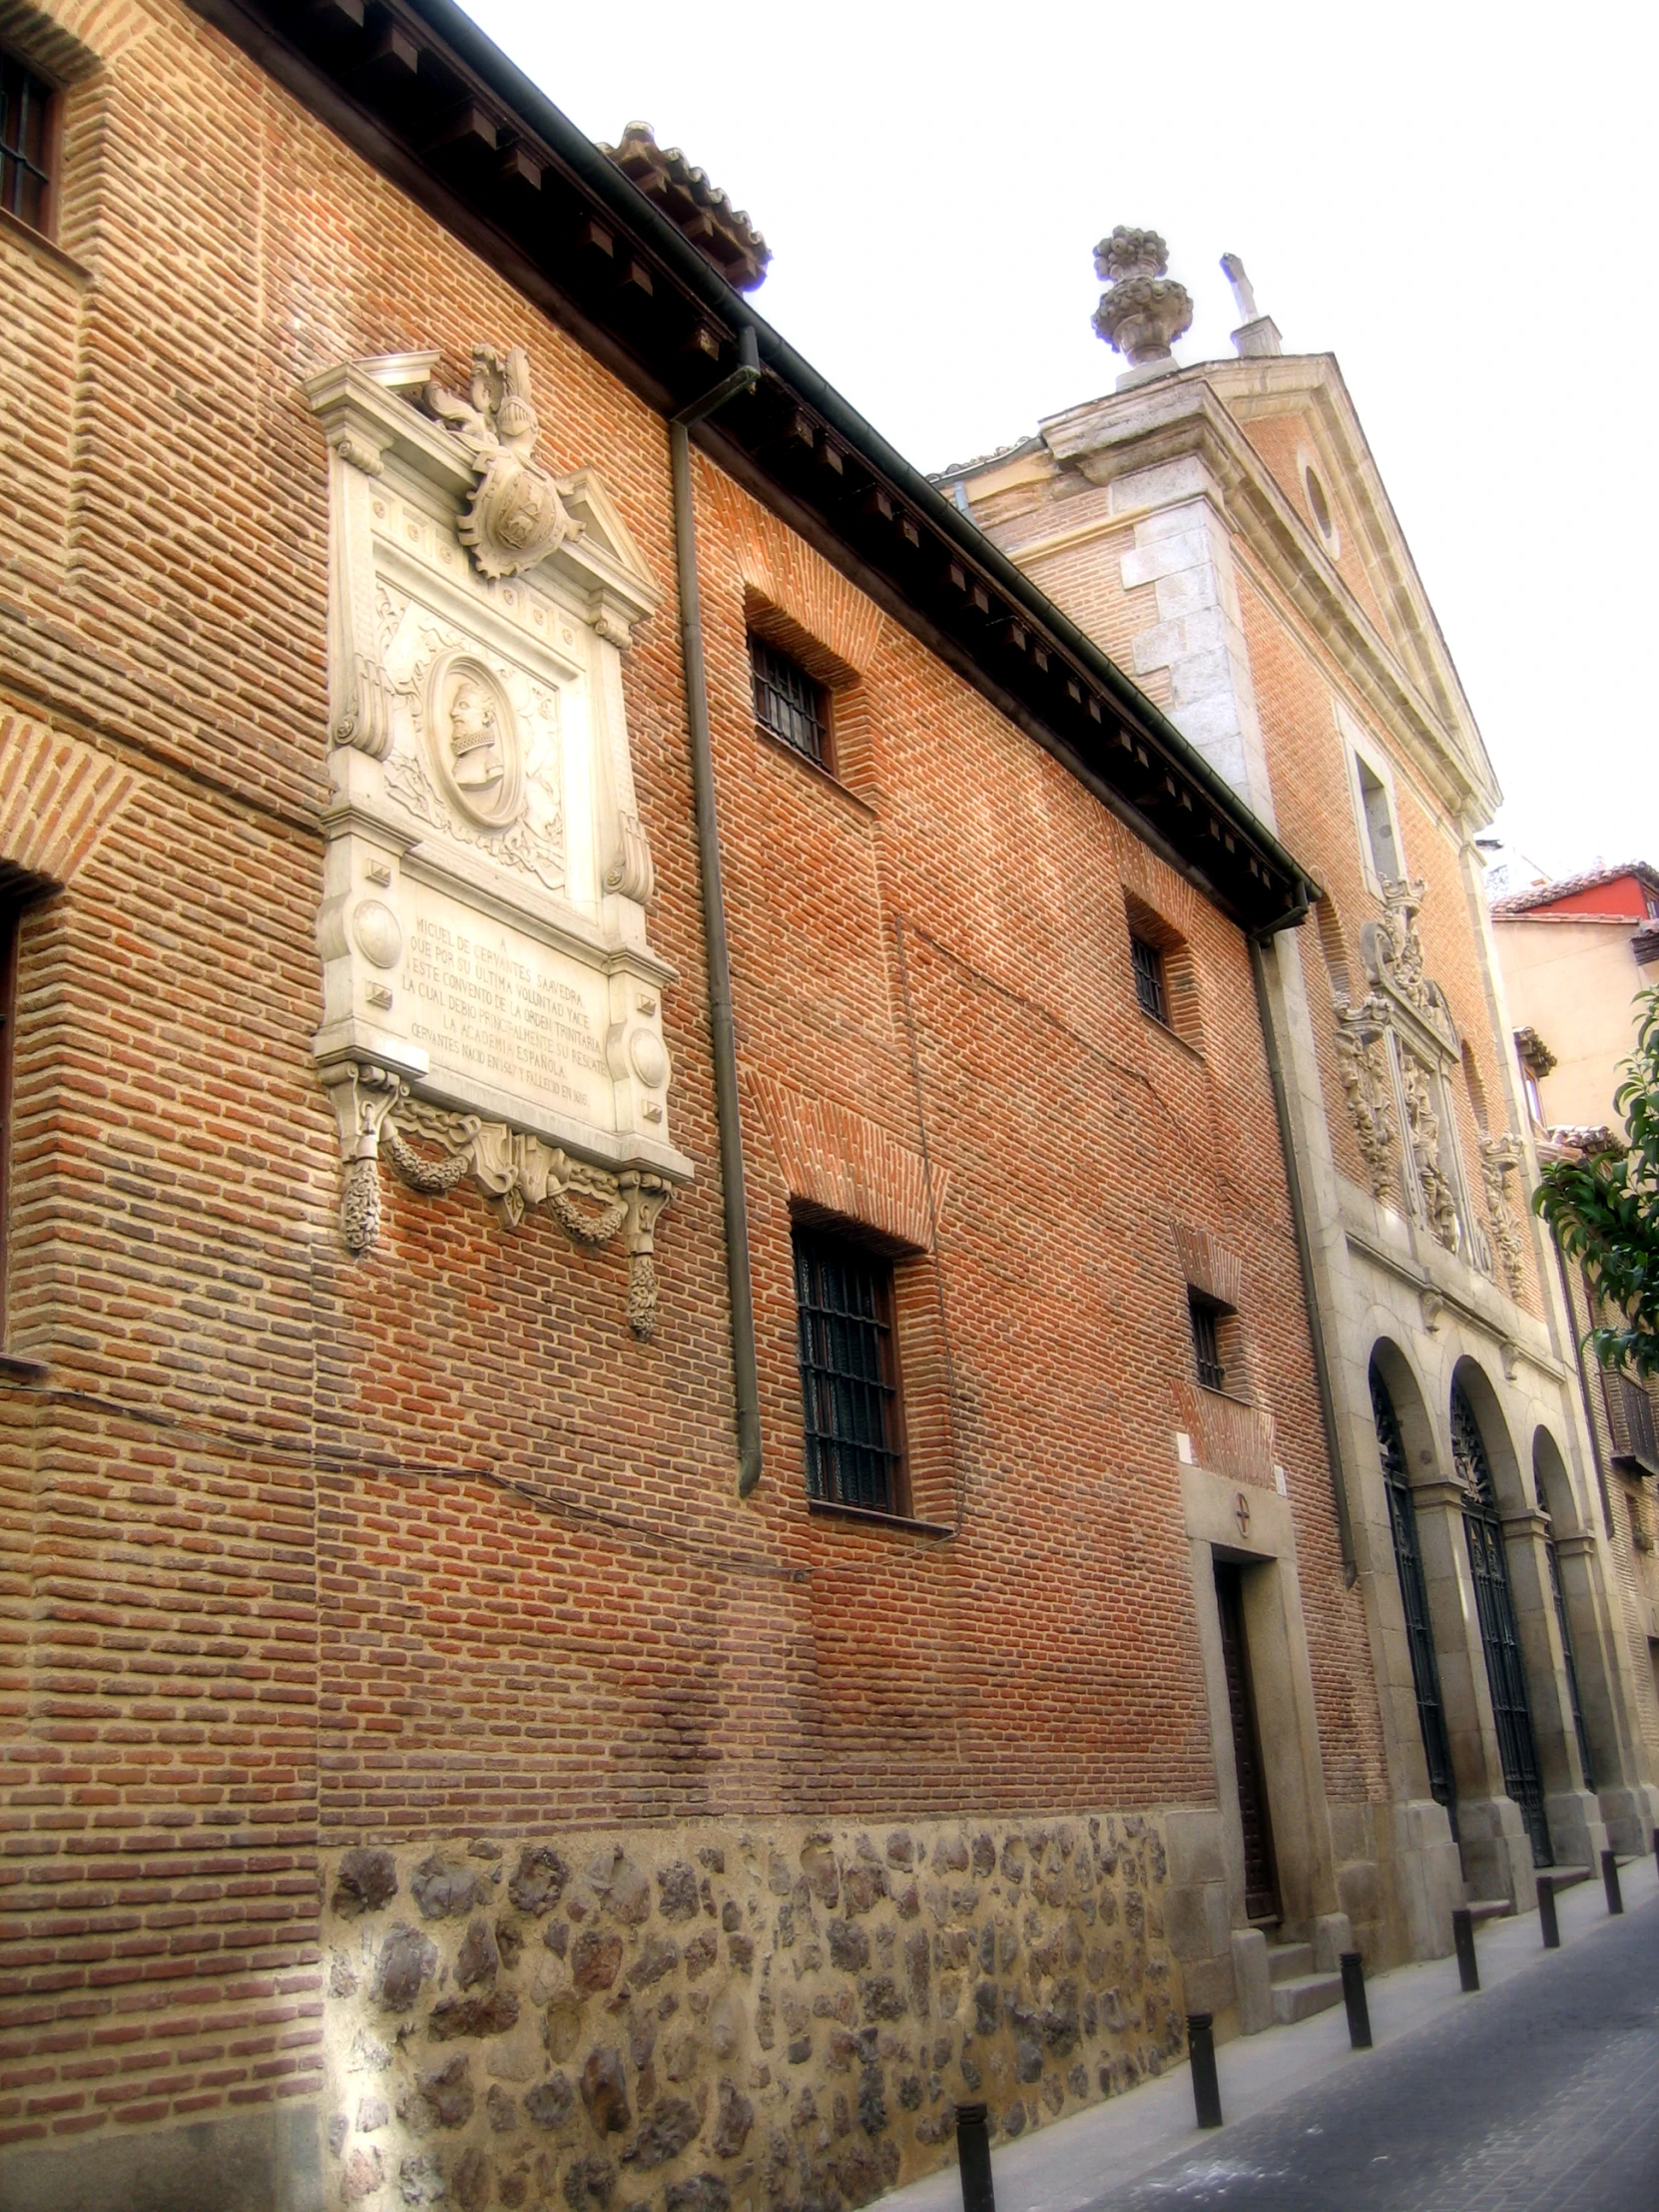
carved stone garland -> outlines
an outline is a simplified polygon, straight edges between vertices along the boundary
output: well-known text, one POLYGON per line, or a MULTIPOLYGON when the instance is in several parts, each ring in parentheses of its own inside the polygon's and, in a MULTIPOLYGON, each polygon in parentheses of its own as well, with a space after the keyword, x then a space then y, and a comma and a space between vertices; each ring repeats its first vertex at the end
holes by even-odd
POLYGON ((1515 1137, 1506 1134, 1498 1137, 1482 1136, 1478 1139, 1481 1171, 1493 1243, 1509 1294, 1518 1300, 1523 1286, 1522 1239, 1518 1216, 1508 1197, 1508 1179, 1522 1164, 1522 1147, 1515 1137))
MULTIPOLYGON (((647 1341, 655 1334, 657 1303, 654 1232, 660 1214, 674 1194, 667 1179, 632 1169, 616 1175, 574 1158, 538 1138, 477 1116, 450 1112, 411 1097, 406 1085, 383 1069, 372 1072, 384 1080, 371 1088, 362 1084, 366 1111, 377 1117, 378 1147, 406 1187, 425 1196, 444 1196, 469 1176, 481 1187, 504 1230, 517 1230, 532 1207, 543 1206, 576 1243, 596 1249, 622 1233, 630 1263, 627 1321, 636 1337, 647 1341), (399 1123, 418 1141, 440 1148, 436 1159, 414 1149, 399 1123), (592 1213, 576 1202, 579 1197, 599 1207, 592 1213)), ((368 1153, 348 1164, 341 1209, 341 1233, 349 1249, 359 1253, 373 1246, 380 1221, 375 1157, 368 1153)))

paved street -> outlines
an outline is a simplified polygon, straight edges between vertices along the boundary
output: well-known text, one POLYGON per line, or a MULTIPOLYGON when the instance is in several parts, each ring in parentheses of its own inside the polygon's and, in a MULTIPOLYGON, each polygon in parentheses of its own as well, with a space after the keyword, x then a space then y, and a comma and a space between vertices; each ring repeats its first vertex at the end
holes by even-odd
POLYGON ((1395 2043, 1094 2201, 1102 2212, 1158 2212, 1158 2208, 1319 2208, 1337 2212, 1654 2212, 1659 2203, 1659 1908, 1644 1897, 1642 1909, 1594 1928, 1573 1943, 1395 2043))
MULTIPOLYGON (((1477 1937, 1483 1989, 1464 1997, 1451 1957, 1398 1968, 1369 1985, 1376 2050, 1352 2052, 1342 2008, 1223 2047, 1217 2055, 1227 2126, 1211 2134, 1196 2130, 1187 2067, 993 2151, 997 2212, 1659 2212, 1659 1876, 1651 1859, 1624 1867, 1625 1917, 1608 1919, 1599 1881, 1568 1891, 1559 1902, 1563 1949, 1542 1952, 1536 1914, 1487 1925, 1477 1937)), ((953 2164, 883 2200, 882 2212, 960 2212, 960 2181, 953 2164)))

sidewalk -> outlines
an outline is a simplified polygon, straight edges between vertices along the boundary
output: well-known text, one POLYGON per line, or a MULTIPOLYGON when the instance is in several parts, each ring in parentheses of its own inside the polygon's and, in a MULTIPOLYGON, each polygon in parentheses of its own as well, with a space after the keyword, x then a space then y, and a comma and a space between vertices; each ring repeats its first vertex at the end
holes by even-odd
MULTIPOLYGON (((1233 2126, 1278 2107, 1301 2091, 1371 2063, 1375 2054, 1351 2050, 1345 2009, 1339 2006, 1295 2025, 1232 2041, 1217 2051, 1222 2101, 1229 2127, 1202 2134, 1195 2126, 1190 2072, 1184 2063, 1157 2080, 992 2150, 997 2212, 1083 2212, 1167 2160, 1202 2149, 1221 2150, 1233 2126)), ((1537 1913, 1483 1925, 1476 1938, 1483 1996, 1526 1973, 1543 1973, 1576 1942, 1609 1925, 1604 1893, 1598 1878, 1564 1893, 1558 1901, 1562 1953, 1543 1952, 1537 1913)), ((1396 1968, 1367 1983, 1376 2051, 1382 2052, 1482 1998, 1462 1995, 1454 1956, 1396 1968)), ((960 2212, 960 2183, 953 2159, 947 2167, 880 2200, 885 2212, 960 2212)), ((1659 1911, 1659 1877, 1652 1857, 1631 1862, 1621 1869, 1626 1918, 1659 1911)))

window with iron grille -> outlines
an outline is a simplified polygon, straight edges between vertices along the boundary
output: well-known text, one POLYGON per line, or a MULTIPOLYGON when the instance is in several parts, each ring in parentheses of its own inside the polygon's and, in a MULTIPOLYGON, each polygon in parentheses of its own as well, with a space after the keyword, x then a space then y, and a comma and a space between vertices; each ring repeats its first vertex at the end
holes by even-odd
POLYGON ((798 1227, 794 1241, 809 1495, 828 1502, 896 1514, 905 1511, 897 1367, 892 1333, 892 1264, 846 1240, 798 1227))
POLYGON ((1138 1002, 1143 1011, 1167 1026, 1168 1017, 1163 954, 1158 947, 1139 935, 1132 933, 1130 939, 1135 987, 1138 1002))
POLYGON ((1644 1383, 1622 1373, 1615 1379, 1621 1389, 1628 1454, 1649 1472, 1659 1473, 1659 1439, 1656 1434, 1652 1399, 1644 1383))
POLYGON ((762 728, 820 767, 830 767, 828 692, 804 668, 764 639, 752 634, 749 639, 756 717, 762 728))
POLYGON ((53 89, 25 67, 17 57, 0 49, 0 208, 32 228, 45 234, 51 227, 51 164, 53 89))
POLYGON ((1226 1372, 1220 1341, 1220 1320, 1226 1310, 1197 1292, 1190 1291, 1188 1300, 1191 1330, 1199 1381, 1203 1386, 1219 1391, 1225 1387, 1226 1372))

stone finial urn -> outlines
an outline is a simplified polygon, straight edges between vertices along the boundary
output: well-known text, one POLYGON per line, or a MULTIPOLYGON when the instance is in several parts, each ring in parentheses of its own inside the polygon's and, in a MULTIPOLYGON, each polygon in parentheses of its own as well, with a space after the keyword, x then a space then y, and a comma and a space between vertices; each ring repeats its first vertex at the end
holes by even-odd
POLYGON ((1096 273, 1109 283, 1092 318, 1098 334, 1128 359, 1132 375, 1139 371, 1162 372, 1173 366, 1172 343, 1192 326, 1193 302, 1185 286, 1167 276, 1168 261, 1166 242, 1154 231, 1118 226, 1095 250, 1096 273))

